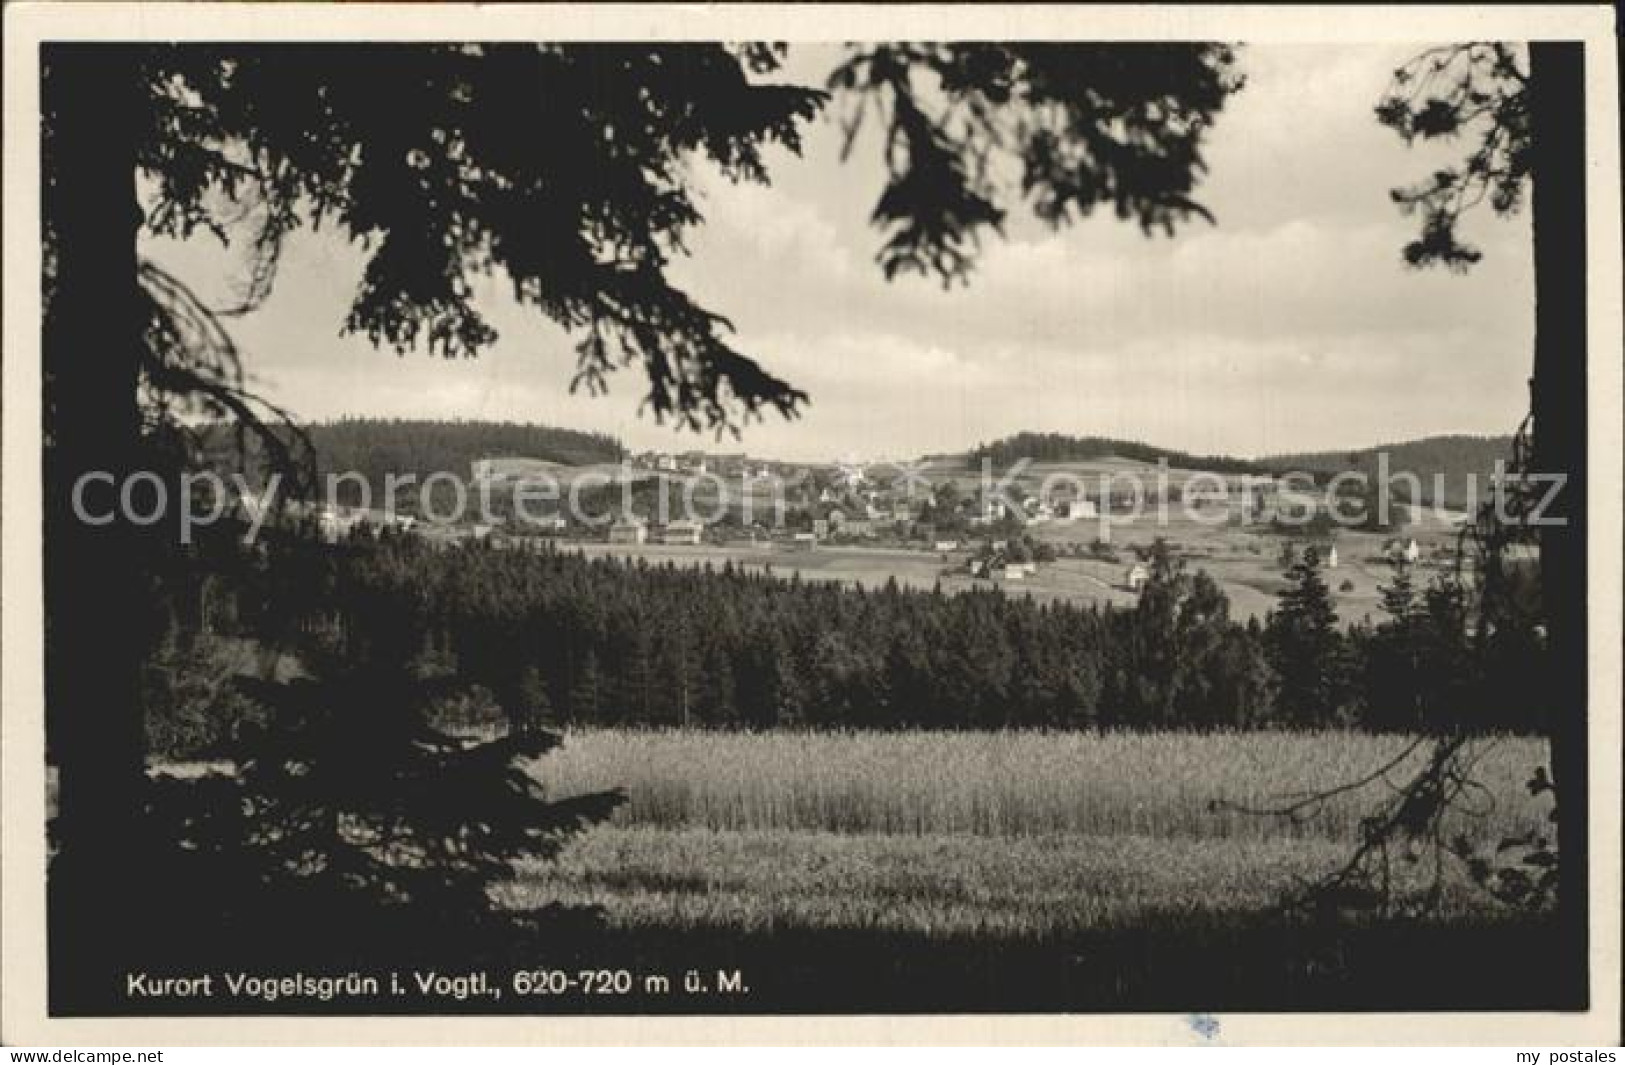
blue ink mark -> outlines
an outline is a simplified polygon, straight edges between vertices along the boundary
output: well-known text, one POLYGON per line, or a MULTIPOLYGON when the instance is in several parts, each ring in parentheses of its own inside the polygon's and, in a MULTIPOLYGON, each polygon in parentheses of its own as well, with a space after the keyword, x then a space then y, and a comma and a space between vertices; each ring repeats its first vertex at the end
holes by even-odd
POLYGON ((1187 1023, 1193 1032, 1205 1040, 1211 1040, 1216 1037, 1220 1029, 1220 1021, 1211 1014, 1203 1013, 1192 1013, 1187 1019, 1187 1023))

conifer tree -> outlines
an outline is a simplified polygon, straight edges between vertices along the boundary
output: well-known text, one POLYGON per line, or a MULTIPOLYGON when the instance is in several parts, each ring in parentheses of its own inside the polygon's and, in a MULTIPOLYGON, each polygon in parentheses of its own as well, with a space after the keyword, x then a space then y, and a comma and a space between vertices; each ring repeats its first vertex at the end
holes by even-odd
POLYGON ((1289 586, 1279 594, 1278 605, 1269 617, 1266 634, 1272 664, 1279 679, 1277 702, 1281 715, 1292 724, 1303 726, 1334 724, 1340 717, 1344 687, 1344 645, 1331 595, 1321 575, 1321 561, 1317 549, 1309 546, 1287 572, 1289 586))
POLYGON ((603 722, 603 679, 595 652, 589 647, 583 654, 577 669, 574 684, 569 695, 569 708, 572 719, 580 723, 594 724, 603 722))
POLYGON ((1380 600, 1385 617, 1364 639, 1366 651, 1362 658, 1364 691, 1362 721, 1369 726, 1384 729, 1405 730, 1423 727, 1426 712, 1422 689, 1422 651, 1420 640, 1417 598, 1409 566, 1403 563, 1395 566, 1392 578, 1381 587, 1380 600))

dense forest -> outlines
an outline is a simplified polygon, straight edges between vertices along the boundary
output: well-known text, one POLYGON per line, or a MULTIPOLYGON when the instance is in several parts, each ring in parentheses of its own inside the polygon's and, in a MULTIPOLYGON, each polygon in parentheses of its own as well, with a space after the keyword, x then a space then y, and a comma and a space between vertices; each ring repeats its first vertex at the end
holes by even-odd
POLYGON ((1468 494, 1469 477, 1476 478, 1477 502, 1485 499, 1496 461, 1510 461, 1513 439, 1509 436, 1444 435, 1346 452, 1315 452, 1271 456, 1260 461, 1279 470, 1296 470, 1317 474, 1333 474, 1345 471, 1359 471, 1374 481, 1378 475, 1378 454, 1387 453, 1390 475, 1409 473, 1421 480, 1420 502, 1465 508, 1476 500, 1468 494))
POLYGON ((421 674, 451 677, 518 723, 721 727, 1238 729, 1352 727, 1379 730, 1540 730, 1544 724, 1540 633, 1533 615, 1508 613, 1491 632, 1472 634, 1466 593, 1450 580, 1421 589, 1399 568, 1385 593, 1383 622, 1341 628, 1312 550, 1296 562, 1278 608, 1263 622, 1231 620, 1225 595, 1204 573, 1191 573, 1160 544, 1147 551, 1152 579, 1133 608, 1045 603, 992 590, 960 593, 863 587, 721 568, 687 568, 581 555, 551 548, 432 547, 412 537, 362 534, 334 548, 293 540, 267 543, 251 573, 206 577, 176 597, 177 634, 147 704, 182 721, 156 726, 200 740, 212 727, 184 719, 206 711, 187 703, 187 655, 212 642, 282 640, 305 663, 405 662, 421 674))
POLYGON ((985 458, 1002 470, 1024 458, 1036 461, 1095 461, 1111 457, 1149 463, 1165 460, 1172 467, 1232 474, 1281 475, 1292 471, 1327 477, 1346 471, 1362 472, 1374 483, 1379 473, 1378 456, 1386 452, 1390 476, 1412 474, 1421 482, 1416 493, 1400 481, 1395 491, 1403 500, 1465 508, 1485 498, 1497 462, 1511 459, 1510 436, 1444 435, 1356 450, 1279 454, 1252 460, 1223 456, 1200 456, 1135 441, 1054 433, 1023 432, 974 448, 966 457, 967 464, 978 468, 985 458), (1476 496, 1470 492, 1470 477, 1476 479, 1476 496))
MULTIPOLYGON (((365 477, 376 493, 382 493, 385 475, 415 476, 420 484, 435 473, 447 472, 468 479, 473 460, 491 457, 525 457, 573 465, 620 461, 627 451, 613 436, 534 424, 486 421, 347 418, 329 422, 316 422, 304 427, 319 477, 355 471, 365 477)), ((210 431, 209 446, 222 451, 232 445, 227 430, 218 427, 210 431)), ((251 464, 258 467, 263 454, 257 447, 251 457, 251 464)))
POLYGON ((1234 474, 1267 474, 1274 468, 1254 461, 1223 456, 1199 456, 1138 442, 1104 437, 1030 432, 1025 431, 992 442, 981 444, 966 455, 967 464, 978 469, 985 458, 997 469, 1004 469, 1023 459, 1038 461, 1092 461, 1114 457, 1153 464, 1164 459, 1173 468, 1204 470, 1234 474))

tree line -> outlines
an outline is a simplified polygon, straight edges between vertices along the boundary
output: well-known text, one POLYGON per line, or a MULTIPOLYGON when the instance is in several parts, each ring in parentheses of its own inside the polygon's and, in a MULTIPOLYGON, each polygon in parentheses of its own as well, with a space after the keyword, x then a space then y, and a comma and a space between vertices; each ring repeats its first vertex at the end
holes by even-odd
MULTIPOLYGON (((435 474, 448 472, 465 479, 471 476, 471 463, 484 458, 521 457, 575 465, 619 462, 627 453, 625 446, 612 435, 527 423, 475 420, 438 420, 351 417, 305 425, 301 430, 313 458, 317 477, 358 472, 381 498, 388 477, 415 476, 419 485, 435 474)), ((204 429, 204 445, 211 453, 229 455, 237 443, 232 428, 217 422, 204 429)), ((267 455, 264 442, 250 436, 243 443, 248 453, 244 458, 251 471, 265 472, 267 455)))
MULTIPOLYGON (((196 631, 204 613, 212 635, 288 632, 300 658, 313 662, 403 662, 422 675, 456 677, 517 725, 877 728, 1362 729, 1418 731, 1540 731, 1545 725, 1542 634, 1533 610, 1502 611, 1494 632, 1475 631, 1466 591, 1453 580, 1422 587, 1401 567, 1384 591, 1382 620, 1342 627, 1312 548, 1294 563, 1279 604, 1265 619, 1234 620, 1224 591, 1204 572, 1191 573, 1162 542, 1148 552, 1149 581, 1133 607, 1039 601, 988 589, 952 594, 888 584, 878 589, 743 570, 728 563, 697 568, 583 555, 545 546, 436 548, 410 537, 363 533, 336 547, 289 541, 267 549, 251 572, 224 581, 204 578, 180 599, 205 605, 180 630, 196 631)), ((188 713, 180 690, 150 693, 156 717, 188 713)))
POLYGON ((968 453, 967 464, 978 469, 984 460, 990 461, 994 468, 1005 469, 1021 460, 1060 462, 1118 458, 1152 464, 1164 459, 1173 468, 1208 470, 1220 473, 1266 475, 1278 468, 1254 461, 1226 456, 1198 456, 1141 442, 1104 437, 1023 431, 989 443, 982 443, 968 453))
MULTIPOLYGON (((1488 495, 1497 462, 1508 463, 1512 458, 1512 438, 1508 436, 1441 435, 1400 443, 1387 444, 1350 452, 1311 452, 1270 456, 1262 461, 1276 469, 1328 476, 1347 471, 1361 472, 1373 485, 1379 476, 1379 456, 1386 454, 1389 474, 1404 476, 1407 472, 1419 479, 1418 501, 1435 505, 1464 506, 1483 501, 1488 495)), ((1410 486, 1400 479, 1394 486, 1396 497, 1410 497, 1410 486)))

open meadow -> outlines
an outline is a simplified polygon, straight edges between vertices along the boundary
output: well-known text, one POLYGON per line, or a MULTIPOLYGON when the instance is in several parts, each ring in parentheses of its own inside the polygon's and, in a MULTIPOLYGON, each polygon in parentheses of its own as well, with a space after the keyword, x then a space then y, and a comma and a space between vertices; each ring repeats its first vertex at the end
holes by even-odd
MULTIPOLYGON (((946 593, 996 587, 1011 596, 1085 604, 1132 606, 1138 596, 1123 584, 1135 547, 1147 547, 1158 537, 1166 538, 1191 571, 1207 572, 1227 596, 1233 618, 1261 618, 1277 605, 1279 593, 1288 586, 1278 557, 1285 539, 1251 529, 1174 519, 1163 525, 1144 517, 1136 524, 1113 525, 1111 532, 1119 561, 1064 555, 1019 583, 973 578, 966 571, 967 550, 940 552, 913 548, 823 544, 806 551, 773 542, 692 545, 567 543, 561 549, 593 557, 643 559, 651 564, 695 567, 731 565, 739 570, 880 588, 894 580, 900 587, 927 590, 938 586, 946 593)), ((1392 576, 1392 566, 1378 558, 1384 536, 1344 531, 1338 539, 1343 557, 1338 568, 1324 573, 1343 624, 1380 617, 1380 589, 1392 576)), ((1090 543, 1099 529, 1094 522, 1034 525, 1031 535, 1064 551, 1090 543)), ((1454 542, 1453 532, 1432 529, 1417 539, 1428 547, 1454 542)), ((1420 567, 1422 580, 1430 579, 1435 567, 1430 562, 1420 567)))
MULTIPOLYGON (((1294 823, 1226 807, 1272 808, 1292 796, 1362 777, 1409 747, 1412 738, 1348 733, 1105 734, 1061 733, 739 733, 596 730, 570 733, 563 748, 536 764, 534 771, 557 796, 621 786, 629 798, 610 823, 573 842, 555 864, 528 866, 501 896, 515 908, 557 901, 602 905, 612 927, 753 932, 856 929, 943 936, 986 933, 1039 938, 1134 925, 1155 915, 1213 919, 1267 911, 1300 881, 1326 873, 1349 855, 1364 815, 1386 792, 1384 784, 1333 799, 1319 815, 1294 823)), ((1546 758, 1544 741, 1500 736, 1479 742, 1474 771, 1488 798, 1452 828, 1484 841, 1541 826, 1547 809, 1524 796, 1529 769, 1546 758)), ((1471 922, 1491 906, 1463 877, 1450 876, 1445 915, 1471 922)), ((1421 752, 1389 775, 1398 785, 1421 752)), ((1418 861, 1413 876, 1432 868, 1418 861)))
MULTIPOLYGON (((802 549, 782 539, 759 538, 691 545, 568 541, 566 549, 594 557, 630 558, 683 567, 732 565, 744 570, 880 588, 890 580, 905 588, 928 589, 938 585, 946 593, 997 586, 1010 595, 1081 604, 1132 605, 1138 596, 1126 586, 1126 571, 1140 552, 1161 538, 1191 571, 1206 572, 1227 596, 1234 618, 1263 618, 1287 586, 1281 548, 1335 544, 1340 558, 1323 573, 1343 624, 1380 618, 1380 590, 1394 574, 1383 547, 1392 538, 1416 539, 1422 557, 1415 570, 1423 584, 1444 571, 1457 540, 1459 513, 1426 506, 1404 509, 1401 524, 1384 533, 1345 525, 1328 534, 1287 527, 1277 533, 1261 520, 1261 513, 1220 498, 1185 504, 1178 492, 1197 477, 1210 486, 1230 479, 1210 471, 1182 469, 1119 458, 1037 462, 989 475, 957 456, 927 460, 910 468, 911 475, 939 490, 950 486, 965 499, 998 484, 1037 498, 1068 484, 1099 493, 1133 490, 1146 493, 1135 508, 1083 518, 1057 518, 1027 523, 1023 533, 1054 548, 1059 557, 1019 582, 972 577, 966 564, 976 544, 999 537, 984 526, 953 537, 959 546, 949 551, 932 550, 927 542, 824 542, 802 549)), ((774 512, 770 499, 755 500, 756 512, 766 522, 774 512)))
MULTIPOLYGON (((570 839, 553 861, 520 863, 513 879, 495 885, 493 902, 517 922, 486 958, 493 971, 727 974, 747 990, 715 1000, 735 1012, 952 1011, 1556 1008, 1561 985, 1504 979, 1506 958, 1546 967, 1555 957, 1550 921, 1493 903, 1449 865, 1441 906, 1423 918, 1350 913, 1291 916, 1277 907, 1294 886, 1338 867, 1358 839, 1360 818, 1387 792, 1383 784, 1332 799, 1317 816, 1291 823, 1222 806, 1266 806, 1367 774, 1413 746, 1416 737, 1339 732, 1168 733, 735 731, 598 729, 568 731, 564 745, 528 766, 555 798, 620 787, 628 798, 610 820, 570 839), (525 922, 560 905, 601 907, 602 924, 538 935, 525 922)), ((1470 770, 1487 797, 1450 826, 1481 842, 1546 825, 1546 805, 1525 798, 1528 770, 1549 757, 1544 740, 1503 736, 1473 741, 1470 770)), ((685 997, 639 993, 617 998, 517 995, 449 1004, 452 1012, 552 1013, 587 1007, 608 1013, 681 1013, 685 997)), ((226 763, 165 763, 150 767, 155 774, 194 777, 226 763)), ((1429 876, 1429 856, 1396 861, 1395 880, 1429 876)), ((1421 755, 1420 747, 1390 775, 1397 785, 1421 755)), ((248 1002, 235 1008, 273 1013, 277 1002, 248 1002)), ((343 1011, 341 999, 310 1011, 343 1011)), ((160 1013, 195 1008, 178 1001, 160 1013)))

